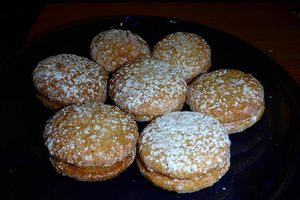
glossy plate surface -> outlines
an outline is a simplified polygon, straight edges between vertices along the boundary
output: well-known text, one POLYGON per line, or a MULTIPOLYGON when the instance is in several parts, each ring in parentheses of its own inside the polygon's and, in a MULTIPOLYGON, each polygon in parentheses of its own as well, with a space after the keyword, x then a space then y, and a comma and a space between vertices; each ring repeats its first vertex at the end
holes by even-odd
MULTIPOLYGON (((184 200, 193 199, 277 199, 290 181, 296 166, 297 140, 299 133, 299 88, 281 67, 269 57, 252 46, 243 41, 221 31, 197 24, 178 20, 156 17, 140 17, 125 16, 119 17, 106 18, 74 26, 57 32, 27 47, 18 53, 1 67, 1 102, 0 107, 1 111, 0 170, 1 197, 11 199, 90 199, 141 199, 145 200, 162 199, 180 199, 184 200), (178 194, 157 188, 140 175, 135 163, 126 171, 112 180, 97 183, 79 182, 67 177, 63 177, 56 172, 49 162, 47 150, 44 145, 42 134, 45 123, 54 113, 43 106, 35 95, 35 89, 32 83, 31 73, 36 64, 45 57, 61 53, 71 53, 83 56, 89 57, 89 46, 93 36, 102 31, 111 28, 129 29, 143 37, 152 48, 155 43, 167 34, 179 31, 193 32, 203 37, 211 47, 212 53, 212 67, 209 71, 221 68, 235 68, 251 74, 261 82, 265 90, 266 110, 261 120, 252 127, 241 133, 229 135, 232 142, 231 153, 231 166, 229 172, 217 183, 211 187, 191 194, 178 194)), ((139 124, 141 130, 146 124, 139 124)))

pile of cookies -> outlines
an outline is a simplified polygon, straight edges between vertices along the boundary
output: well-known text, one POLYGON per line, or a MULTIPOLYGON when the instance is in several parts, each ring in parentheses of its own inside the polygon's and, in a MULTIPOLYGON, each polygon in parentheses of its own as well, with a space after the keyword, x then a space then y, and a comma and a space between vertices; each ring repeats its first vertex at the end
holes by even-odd
POLYGON ((252 75, 231 69, 224 69, 208 72, 211 65, 211 49, 202 37, 192 33, 178 32, 168 35, 157 43, 152 51, 144 39, 128 30, 111 29, 101 32, 93 38, 90 46, 91 60, 72 54, 62 54, 49 57, 39 62, 33 72, 33 81, 37 91, 37 97, 50 109, 60 109, 46 124, 43 136, 50 155, 50 162, 60 174, 82 181, 100 181, 113 178, 122 172, 136 160, 141 174, 155 185, 170 191, 181 193, 193 192, 215 184, 230 168, 230 142, 228 134, 240 132, 251 126, 260 119, 264 111, 264 93, 262 85, 252 75), (136 122, 150 122, 139 134, 136 122), (191 111, 181 111, 185 103, 190 106, 191 111), (108 97, 115 103, 107 104, 108 97))

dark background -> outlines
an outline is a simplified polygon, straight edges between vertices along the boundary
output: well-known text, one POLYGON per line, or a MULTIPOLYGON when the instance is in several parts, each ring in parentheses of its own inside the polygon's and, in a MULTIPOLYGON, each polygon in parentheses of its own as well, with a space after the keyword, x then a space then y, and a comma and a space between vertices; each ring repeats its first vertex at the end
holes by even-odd
MULTIPOLYGON (((45 4, 50 3, 57 3, 80 2, 111 2, 115 3, 124 2, 140 2, 142 1, 134 0, 129 1, 123 0, 124 1, 112 0, 85 1, 75 0, 50 1, 26 0, 21 2, 15 1, 9 1, 9 4, 4 2, 8 0, 3 0, 0 5, 0 22, 1 26, 0 37, 0 63, 4 62, 15 51, 21 47, 23 41, 31 27, 34 23, 41 10, 45 4)), ((184 2, 272 2, 277 3, 294 2, 298 2, 295 0, 267 0, 263 1, 255 0, 257 1, 226 0, 213 1, 205 0, 207 1, 195 0, 189 0, 184 2)), ((142 2, 171 2, 170 0, 145 0, 142 2)), ((179 0, 172 0, 172 2, 183 2, 179 0)))

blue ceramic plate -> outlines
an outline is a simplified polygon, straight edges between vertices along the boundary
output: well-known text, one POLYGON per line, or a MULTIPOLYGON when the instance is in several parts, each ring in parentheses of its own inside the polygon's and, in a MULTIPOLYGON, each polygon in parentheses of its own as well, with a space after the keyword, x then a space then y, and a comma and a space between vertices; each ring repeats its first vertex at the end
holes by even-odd
MULTIPOLYGON (((0 89, 1 93, 0 108, 1 113, 0 166, 1 199, 47 199, 51 200, 60 199, 86 199, 90 200, 97 199, 149 200, 158 199, 180 199, 184 200, 195 199, 203 199, 207 200, 218 199, 278 199, 284 191, 291 179, 296 166, 297 150, 297 141, 299 133, 299 88, 281 67, 269 57, 254 47, 243 41, 221 31, 197 24, 179 20, 156 17, 123 16, 106 18, 78 25, 56 32, 41 40, 23 49, 1 67, 0 89), (191 194, 180 194, 166 191, 154 186, 139 173, 135 163, 119 176, 109 181, 92 183, 76 181, 70 178, 59 175, 50 164, 47 150, 44 145, 42 135, 44 124, 54 113, 43 106, 35 95, 35 89, 32 83, 31 73, 36 64, 45 57, 61 53, 71 53, 83 56, 89 57, 89 46, 92 38, 100 32, 111 28, 117 28, 128 29, 142 36, 152 48, 155 43, 167 34, 179 31, 193 32, 205 38, 212 51, 212 70, 223 68, 235 68, 251 74, 261 82, 265 90, 266 110, 261 120, 255 125, 243 132, 229 136, 232 142, 231 153, 232 153, 230 170, 220 181, 211 187, 191 194)), ((146 124, 139 124, 140 131, 146 124)), ((183 109, 188 110, 187 105, 183 109)))

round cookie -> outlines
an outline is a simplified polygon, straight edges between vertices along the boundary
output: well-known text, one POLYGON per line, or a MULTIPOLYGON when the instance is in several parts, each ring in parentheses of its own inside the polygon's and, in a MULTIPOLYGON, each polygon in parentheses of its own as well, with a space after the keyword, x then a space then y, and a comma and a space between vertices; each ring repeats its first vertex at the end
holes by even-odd
POLYGON ((106 72, 96 63, 86 58, 71 54, 61 54, 49 57, 39 62, 35 68, 32 75, 34 84, 38 92, 37 96, 46 106, 53 109, 57 109, 64 106, 76 103, 81 103, 93 100, 101 102, 106 101, 108 76, 106 72))
POLYGON ((263 114, 265 107, 263 86, 252 75, 244 73, 238 70, 230 69, 220 69, 200 76, 189 86, 187 98, 187 103, 193 111, 200 112, 211 115, 220 121, 230 133, 240 132, 251 126, 259 120, 263 114))
POLYGON ((139 35, 135 34, 128 30, 113 29, 107 30, 100 33, 96 36, 93 39, 90 46, 90 52, 92 59, 96 62, 108 72, 113 72, 120 68, 124 63, 145 57, 150 57, 151 52, 149 47, 145 40, 143 40, 139 35))
POLYGON ((212 185, 216 182, 228 171, 230 164, 230 141, 226 129, 214 118, 195 112, 172 112, 157 118, 150 123, 141 133, 138 143, 138 166, 142 174, 155 185, 164 189, 181 193, 193 192, 212 185))
POLYGON ((126 169, 133 161, 135 157, 136 145, 138 135, 138 131, 136 123, 131 116, 126 113, 115 106, 107 105, 97 102, 90 102, 79 105, 70 105, 57 112, 47 123, 44 132, 44 137, 46 146, 49 150, 51 163, 60 174, 74 178, 81 181, 99 181, 113 178, 126 169))
POLYGON ((178 68, 186 81, 189 82, 201 73, 207 72, 211 65, 211 57, 210 59, 211 53, 210 48, 203 38, 197 35, 192 33, 182 32, 175 32, 177 33, 170 34, 158 42, 155 46, 153 50, 153 57, 157 59, 167 61, 178 68))
POLYGON ((187 86, 184 80, 176 72, 171 72, 173 67, 169 63, 162 61, 151 59, 143 59, 125 64, 123 67, 114 74, 110 82, 109 91, 110 96, 120 108, 128 112, 134 116, 137 121, 148 121, 156 117, 172 111, 180 110, 184 104, 187 90, 187 86))

